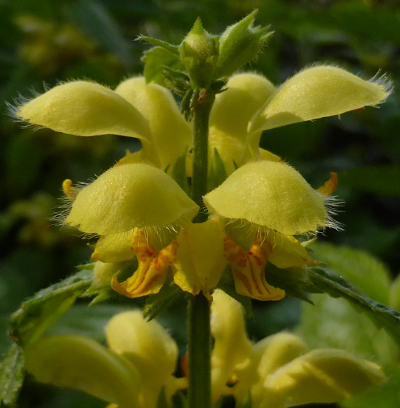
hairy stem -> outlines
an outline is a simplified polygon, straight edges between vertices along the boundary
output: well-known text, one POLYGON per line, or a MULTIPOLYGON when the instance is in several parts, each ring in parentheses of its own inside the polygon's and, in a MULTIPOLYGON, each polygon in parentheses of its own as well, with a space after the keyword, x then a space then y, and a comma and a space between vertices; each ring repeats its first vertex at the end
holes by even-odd
MULTIPOLYGON (((210 326, 210 305, 208 300, 201 294, 190 298, 188 312, 188 341, 189 363, 189 390, 188 394, 189 408, 211 408, 211 367, 210 363, 211 349, 210 326)), ((204 207, 202 196, 207 193, 208 153, 208 136, 210 112, 215 98, 215 94, 206 90, 202 90, 199 95, 198 99, 194 104, 193 108, 194 118, 194 142, 192 182, 192 198, 201 208, 199 214, 195 217, 194 222, 204 222, 207 218, 207 214, 204 207)))

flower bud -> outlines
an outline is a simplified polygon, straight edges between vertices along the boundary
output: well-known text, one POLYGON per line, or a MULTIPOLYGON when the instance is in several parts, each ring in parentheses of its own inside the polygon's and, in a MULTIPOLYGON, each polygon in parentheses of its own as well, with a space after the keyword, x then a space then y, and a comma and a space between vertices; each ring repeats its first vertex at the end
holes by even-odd
POLYGON ((228 77, 247 63, 254 59, 272 33, 268 31, 268 27, 252 26, 258 10, 255 10, 236 24, 228 27, 220 37, 219 46, 219 55, 217 65, 217 77, 228 77))
POLYGON ((200 19, 198 18, 190 31, 181 44, 179 48, 181 59, 190 77, 191 83, 193 88, 207 88, 212 81, 218 53, 216 42, 216 37, 209 34, 203 27, 200 19))

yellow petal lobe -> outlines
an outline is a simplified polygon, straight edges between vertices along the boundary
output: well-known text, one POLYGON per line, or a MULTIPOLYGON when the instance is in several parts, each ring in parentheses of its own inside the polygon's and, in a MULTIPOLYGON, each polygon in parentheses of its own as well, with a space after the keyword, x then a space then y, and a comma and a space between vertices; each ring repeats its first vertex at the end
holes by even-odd
POLYGON ((367 106, 374 106, 384 101, 389 94, 388 88, 381 84, 371 81, 365 81, 343 69, 332 66, 315 66, 302 71, 287 80, 277 91, 260 111, 258 115, 254 118, 250 126, 251 131, 266 130, 298 122, 306 121, 340 114, 367 106))
POLYGON ((277 233, 272 231, 268 232, 268 240, 270 241, 272 248, 268 261, 279 268, 283 269, 295 267, 301 268, 307 265, 315 265, 316 263, 309 255, 306 249, 298 240, 291 236, 277 233))
POLYGON ((55 87, 42 95, 19 107, 17 113, 18 117, 32 124, 46 127, 59 132, 80 136, 90 136, 112 134, 135 137, 145 139, 151 136, 147 121, 133 106, 120 96, 108 88, 99 84, 83 81, 72 81, 55 87))
POLYGON ((166 89, 154 83, 146 84, 144 77, 135 77, 122 82, 114 91, 133 105, 149 123, 151 134, 150 143, 142 145, 142 159, 150 160, 159 167, 163 169, 174 165, 178 157, 182 156, 189 147, 192 142, 192 131, 191 127, 185 120, 181 114, 177 105, 171 93, 166 89))
POLYGON ((95 249, 91 257, 92 259, 97 260, 104 262, 120 262, 127 261, 133 258, 135 255, 133 248, 133 243, 135 230, 132 229, 127 231, 119 233, 105 235, 100 238, 97 242, 95 249))
POLYGON ((123 359, 91 339, 80 336, 71 336, 56 336, 43 338, 27 347, 25 351, 25 366, 28 372, 34 376, 39 382, 83 391, 103 400, 116 403, 121 407, 138 406, 138 397, 141 381, 136 366, 123 359))
POLYGON ((175 181, 162 171, 152 166, 140 163, 115 166, 104 173, 92 183, 78 192, 70 213, 66 219, 67 224, 77 227, 83 232, 103 235, 127 231, 135 227, 167 227, 173 225, 180 225, 193 217, 198 212, 198 207, 186 194, 175 181))
MULTIPOLYGON (((266 379, 264 384, 266 393, 264 398, 268 400, 270 394, 280 395, 285 401, 285 406, 289 407, 311 403, 328 403, 339 402, 365 390, 374 385, 381 383, 385 377, 380 367, 369 361, 359 359, 342 350, 330 349, 317 349, 297 358, 266 379)), ((270 406, 267 402, 266 407, 270 406)))
POLYGON ((272 301, 281 300, 285 295, 285 291, 279 288, 274 287, 265 280, 265 269, 271 249, 271 247, 267 241, 262 245, 256 243, 251 246, 248 252, 246 252, 230 238, 226 236, 225 241, 225 256, 231 267, 237 293, 259 300, 266 301, 272 301))
POLYGON ((210 117, 209 148, 211 154, 216 148, 223 161, 228 174, 233 172, 235 168, 235 163, 238 167, 244 163, 254 149, 258 150, 258 144, 261 132, 258 132, 256 136, 250 139, 247 129, 250 120, 263 105, 268 98, 273 94, 275 89, 271 82, 264 77, 253 73, 240 73, 231 77, 226 85, 227 90, 217 95, 210 117), (248 147, 249 142, 254 146, 248 147))
POLYGON ((327 212, 324 205, 324 200, 320 194, 313 189, 297 171, 285 163, 269 161, 256 161, 242 166, 233 173, 218 187, 204 197, 204 201, 208 208, 220 216, 231 219, 245 220, 254 224, 272 229, 287 235, 292 235, 315 231, 327 225, 327 212))
MULTIPOLYGON (((211 360, 212 371, 211 375, 212 379, 212 398, 215 403, 224 392, 228 381, 233 377, 241 377, 241 373, 247 371, 250 367, 253 354, 252 349, 252 345, 247 336, 244 318, 243 308, 241 304, 221 290, 217 288, 213 294, 213 301, 211 305, 211 333, 215 340, 211 360)), ((246 378, 242 379, 247 383, 246 378)))
POLYGON ((151 408, 156 408, 158 395, 163 387, 165 387, 168 399, 175 390, 175 383, 172 375, 175 369, 178 356, 178 349, 174 340, 163 327, 154 320, 148 321, 145 319, 140 311, 130 311, 119 313, 110 320, 106 328, 106 336, 107 342, 110 348, 119 355, 129 360, 132 364, 136 366, 141 376, 142 382, 139 399, 141 403, 140 407, 151 408))
POLYGON ((112 289, 126 297, 135 298, 152 294, 158 293, 168 276, 169 269, 176 260, 176 254, 177 242, 174 241, 159 252, 149 243, 148 238, 145 231, 140 229, 135 229, 134 237, 132 247, 137 257, 138 267, 131 277, 122 282, 118 282, 118 277, 114 275, 111 282, 112 289))
POLYGON ((183 290, 195 295, 201 292, 209 298, 210 292, 216 287, 224 271, 226 264, 224 257, 224 234, 223 229, 219 221, 214 219, 202 223, 190 224, 184 228, 178 237, 178 242, 176 262, 174 266, 175 271, 174 276, 174 282, 183 290))

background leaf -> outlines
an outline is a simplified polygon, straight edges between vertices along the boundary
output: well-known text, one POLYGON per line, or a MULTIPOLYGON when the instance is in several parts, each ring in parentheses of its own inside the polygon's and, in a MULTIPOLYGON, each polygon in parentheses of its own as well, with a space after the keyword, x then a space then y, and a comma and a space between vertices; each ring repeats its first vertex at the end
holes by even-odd
POLYGON ((14 340, 23 345, 26 345, 33 342, 39 338, 49 326, 55 323, 61 315, 67 311, 75 301, 77 297, 85 291, 91 283, 92 279, 92 271, 84 270, 74 275, 69 277, 62 281, 40 291, 31 298, 23 303, 20 308, 12 315, 10 323, 10 332, 14 340))
POLYGON ((5 357, 1 363, 0 372, 0 405, 14 406, 17 400, 20 389, 24 380, 24 355, 22 350, 18 345, 14 343, 10 347, 5 357))

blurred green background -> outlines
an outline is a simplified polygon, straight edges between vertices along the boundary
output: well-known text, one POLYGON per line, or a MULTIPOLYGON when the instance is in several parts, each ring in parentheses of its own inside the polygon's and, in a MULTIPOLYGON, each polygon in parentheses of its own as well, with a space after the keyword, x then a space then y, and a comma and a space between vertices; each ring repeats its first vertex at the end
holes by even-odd
MULTIPOLYGON (((396 91, 400 83, 400 5, 399 1, 347 0, 199 0, 195 1, 179 0, 0 0, 0 96, 2 113, 0 123, 0 354, 7 348, 7 316, 18 307, 21 301, 39 289, 66 276, 75 270, 75 266, 88 260, 90 249, 77 233, 58 226, 50 220, 60 202, 62 180, 69 177, 75 182, 89 180, 111 166, 127 149, 136 150, 139 143, 131 139, 113 136, 82 138, 25 128, 11 118, 12 110, 6 103, 13 105, 24 97, 28 98, 62 81, 80 78, 90 79, 114 87, 123 79, 141 73, 143 66, 140 59, 146 46, 134 39, 140 34, 156 37, 178 44, 199 15, 208 31, 218 33, 254 9, 259 8, 258 24, 270 24, 275 33, 262 55, 248 69, 265 74, 275 85, 280 83, 303 67, 317 62, 335 64, 365 78, 387 74, 394 84, 394 91, 386 103, 378 109, 371 108, 334 118, 294 125, 270 131, 263 136, 262 145, 295 166, 316 188, 328 177, 331 170, 339 173, 338 197, 346 202, 337 218, 346 226, 343 232, 327 231, 320 239, 365 250, 382 260, 394 278, 398 274, 400 262, 400 93, 396 91)), ((278 304, 256 305, 255 318, 248 323, 254 339, 297 325, 301 313, 298 301, 290 298, 278 304)), ((74 392, 60 391, 35 385, 28 381, 22 393, 21 407, 103 407, 104 403, 74 392)), ((65 317, 61 330, 86 333, 102 339, 101 325, 121 306, 103 305, 88 310, 82 304, 65 317)), ((161 317, 183 346, 184 336, 181 308, 176 307, 161 317)))

